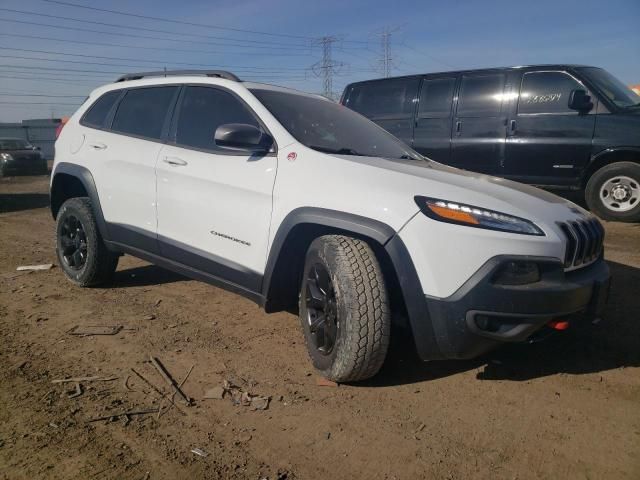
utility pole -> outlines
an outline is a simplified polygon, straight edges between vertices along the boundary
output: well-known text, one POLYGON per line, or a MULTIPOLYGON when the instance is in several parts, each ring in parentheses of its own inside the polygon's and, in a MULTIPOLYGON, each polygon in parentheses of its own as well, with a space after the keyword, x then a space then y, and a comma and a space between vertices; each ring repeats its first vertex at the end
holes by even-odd
POLYGON ((335 95, 333 91, 333 77, 343 64, 339 62, 334 62, 332 56, 332 47, 339 39, 335 36, 324 36, 316 40, 316 44, 320 45, 322 52, 322 59, 311 67, 315 75, 321 77, 323 81, 323 90, 322 94, 326 97, 331 99, 335 99, 335 95))

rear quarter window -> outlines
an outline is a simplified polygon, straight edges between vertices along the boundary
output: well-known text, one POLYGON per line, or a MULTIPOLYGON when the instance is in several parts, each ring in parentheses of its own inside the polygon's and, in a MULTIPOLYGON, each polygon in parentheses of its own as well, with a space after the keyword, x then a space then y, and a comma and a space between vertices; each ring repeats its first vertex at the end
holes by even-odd
POLYGON ((106 93, 99 97, 87 111, 82 118, 81 123, 86 126, 98 128, 103 128, 107 117, 113 106, 121 94, 123 90, 114 90, 106 93))
POLYGON ((359 113, 370 118, 394 118, 412 116, 417 96, 420 78, 401 78, 355 84, 351 88, 345 105, 359 113))

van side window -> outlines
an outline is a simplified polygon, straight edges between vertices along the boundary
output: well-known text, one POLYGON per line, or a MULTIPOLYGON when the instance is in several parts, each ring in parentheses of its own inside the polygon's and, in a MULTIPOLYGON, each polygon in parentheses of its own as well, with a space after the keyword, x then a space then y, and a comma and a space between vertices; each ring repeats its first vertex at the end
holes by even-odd
POLYGON ((207 150, 219 150, 215 143, 214 137, 216 129, 221 125, 231 123, 249 124, 261 128, 254 116, 242 102, 231 93, 218 89, 209 87, 189 86, 185 90, 179 112, 176 135, 176 144, 184 146, 207 150))
POLYGON ((166 116, 173 99, 174 95, 179 87, 175 86, 139 88, 129 90, 118 106, 111 128, 114 131, 156 140, 161 138, 162 130, 166 116))
POLYGON ((123 90, 116 90, 114 91, 110 91, 99 97, 84 115, 81 121, 81 124, 91 127, 102 128, 111 109, 121 94, 123 90))
POLYGON ((501 112, 505 79, 505 74, 490 74, 488 75, 468 75, 463 76, 461 86, 457 114, 460 117, 492 117, 499 116, 501 112))
POLYGON ((378 118, 385 117, 392 118, 412 116, 414 111, 414 103, 416 99, 420 78, 401 78, 362 83, 353 86, 346 104, 350 108, 361 114, 370 118, 378 118))
POLYGON ((579 113, 568 108, 569 97, 572 90, 577 89, 587 90, 585 87, 568 74, 561 72, 527 72, 523 76, 518 104, 518 114, 577 114, 579 113))
POLYGON ((424 118, 441 118, 450 116, 454 90, 455 86, 455 78, 440 78, 436 79, 425 79, 421 90, 418 116, 424 118))

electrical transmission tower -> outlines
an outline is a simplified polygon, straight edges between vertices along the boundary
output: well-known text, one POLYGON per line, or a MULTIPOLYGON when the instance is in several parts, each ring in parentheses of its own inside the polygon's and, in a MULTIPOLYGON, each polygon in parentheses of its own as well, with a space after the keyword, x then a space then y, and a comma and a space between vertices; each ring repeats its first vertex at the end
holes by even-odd
POLYGON ((336 97, 333 91, 333 77, 344 64, 340 62, 334 62, 332 56, 332 50, 333 44, 340 40, 335 36, 323 36, 315 42, 322 48, 322 60, 318 62, 311 67, 315 75, 322 78, 323 82, 323 90, 322 94, 328 98, 335 100, 336 97))
POLYGON ((381 40, 381 51, 378 62, 378 68, 385 78, 390 76, 392 71, 395 67, 391 52, 391 41, 392 33, 399 30, 399 26, 393 29, 386 27, 381 32, 377 34, 381 40))

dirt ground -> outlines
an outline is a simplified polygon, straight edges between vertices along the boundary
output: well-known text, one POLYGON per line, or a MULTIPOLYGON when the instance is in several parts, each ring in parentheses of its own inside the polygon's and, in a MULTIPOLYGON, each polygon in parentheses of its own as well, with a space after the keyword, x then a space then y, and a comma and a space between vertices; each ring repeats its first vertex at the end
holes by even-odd
POLYGON ((390 356, 378 377, 360 385, 319 386, 307 357, 297 318, 289 314, 266 315, 250 301, 205 284, 192 281, 130 257, 122 258, 112 287, 80 289, 66 281, 60 269, 17 275, 17 265, 55 263, 53 223, 48 207, 48 177, 0 178, 0 467, 1 479, 180 479, 184 478, 285 479, 414 479, 418 478, 479 479, 639 479, 640 471, 640 225, 607 223, 606 257, 615 277, 605 321, 584 330, 570 331, 534 345, 514 345, 475 361, 420 363, 406 337, 394 331, 390 356), (204 399, 205 392, 226 380, 253 394, 272 397, 267 411, 234 404, 231 399, 204 399), (132 368, 165 393, 171 390, 148 360, 155 355, 179 383, 194 366, 182 388, 195 402, 187 407, 176 396, 174 408, 133 372, 132 368), (74 326, 121 325, 124 329, 114 336, 74 336, 68 333, 74 326), (81 395, 73 397, 74 383, 51 383, 58 378, 97 376, 115 381, 81 381, 81 395), (91 422, 87 420, 162 407, 161 412, 91 422), (199 447, 207 456, 190 452, 199 447))

